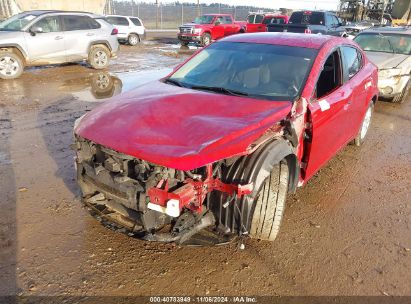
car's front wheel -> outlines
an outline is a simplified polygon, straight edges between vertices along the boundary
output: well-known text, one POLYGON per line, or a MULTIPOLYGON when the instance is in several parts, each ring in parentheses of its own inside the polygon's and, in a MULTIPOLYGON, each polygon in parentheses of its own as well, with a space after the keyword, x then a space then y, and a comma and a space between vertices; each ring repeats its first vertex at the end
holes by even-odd
POLYGON ((289 179, 289 168, 287 162, 283 161, 274 166, 269 176, 263 181, 255 198, 254 199, 254 207, 250 231, 250 237, 268 241, 274 241, 278 233, 283 216, 288 191, 289 179))
POLYGON ((207 45, 211 44, 212 40, 211 35, 208 33, 204 33, 202 36, 202 40, 201 38, 202 42, 202 46, 209 46, 207 45))
POLYGON ((368 135, 369 127, 370 127, 373 115, 374 105, 373 101, 371 101, 364 116, 360 129, 354 141, 355 145, 357 146, 361 146, 365 140, 367 133, 368 135))
POLYGON ((92 68, 96 69, 104 69, 108 67, 110 58, 110 52, 107 47, 102 45, 97 45, 99 46, 93 46, 90 51, 89 54, 88 58, 88 62, 92 68))
POLYGON ((22 58, 18 55, 12 52, 5 51, 7 52, 0 52, 0 78, 3 79, 14 79, 20 77, 23 72, 24 68, 24 64, 22 58))
POLYGON ((133 46, 137 46, 135 45, 139 44, 140 40, 138 36, 139 35, 134 34, 130 34, 128 38, 128 41, 129 45, 133 46))

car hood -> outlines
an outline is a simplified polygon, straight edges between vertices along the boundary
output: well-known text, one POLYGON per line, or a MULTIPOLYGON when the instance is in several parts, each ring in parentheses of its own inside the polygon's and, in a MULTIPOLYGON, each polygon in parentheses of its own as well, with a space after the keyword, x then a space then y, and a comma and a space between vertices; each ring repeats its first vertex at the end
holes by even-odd
POLYGON ((0 44, 2 44, 6 39, 8 40, 12 39, 14 40, 24 34, 22 33, 24 32, 16 31, 1 31, 0 29, 0 44))
POLYGON ((180 26, 183 27, 195 27, 199 28, 205 26, 210 26, 213 24, 201 24, 191 23, 187 23, 180 26))
POLYGON ((288 101, 283 102, 259 100, 249 98, 217 94, 183 88, 155 81, 115 98, 90 112, 85 115, 75 128, 75 133, 82 137, 122 153, 160 165, 181 170, 191 170, 219 160, 246 153, 249 146, 274 124, 285 118, 290 111, 292 103, 288 101))
POLYGON ((406 55, 398 54, 379 52, 374 52, 366 51, 367 56, 371 62, 375 64, 378 68, 379 70, 384 69, 396 68, 398 66, 405 60, 410 56, 406 55))

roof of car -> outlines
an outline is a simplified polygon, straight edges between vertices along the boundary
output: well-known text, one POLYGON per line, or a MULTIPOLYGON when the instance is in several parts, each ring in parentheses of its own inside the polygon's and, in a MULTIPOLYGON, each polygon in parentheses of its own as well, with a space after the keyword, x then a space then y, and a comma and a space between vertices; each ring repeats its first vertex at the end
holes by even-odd
POLYGON ((411 35, 411 27, 373 27, 375 28, 371 28, 364 31, 361 33, 371 33, 392 34, 402 34, 411 35))
POLYGON ((34 15, 39 16, 46 14, 52 14, 56 13, 67 14, 74 14, 87 15, 94 18, 102 17, 103 16, 99 15, 93 13, 80 11, 73 11, 55 10, 34 10, 30 11, 26 11, 21 14, 30 14, 34 15))
POLYGON ((224 14, 217 13, 213 14, 202 14, 205 16, 233 16, 230 14, 224 14))
POLYGON ((141 19, 138 17, 134 16, 120 15, 106 15, 106 17, 117 17, 132 18, 136 18, 141 19))
POLYGON ((275 33, 266 32, 262 33, 255 33, 236 35, 230 36, 220 41, 232 42, 255 43, 281 45, 300 47, 316 49, 320 49, 326 42, 334 40, 337 41, 341 41, 342 38, 332 36, 324 35, 307 34, 287 33, 275 33))

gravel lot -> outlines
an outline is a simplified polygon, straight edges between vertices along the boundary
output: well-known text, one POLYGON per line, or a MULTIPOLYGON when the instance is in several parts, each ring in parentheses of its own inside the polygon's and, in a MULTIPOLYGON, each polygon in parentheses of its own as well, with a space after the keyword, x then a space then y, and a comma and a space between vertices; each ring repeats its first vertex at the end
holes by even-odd
POLYGON ((151 41, 135 48, 123 46, 118 58, 110 67, 110 74, 98 72, 77 64, 28 69, 20 79, 12 81, 0 81, 0 223, 0 295, 128 295, 401 295, 411 295, 411 99, 400 105, 381 101, 377 103, 373 124, 367 142, 361 148, 349 146, 340 153, 303 188, 288 198, 284 222, 278 239, 272 244, 247 239, 245 250, 238 250, 235 244, 219 247, 193 248, 143 242, 104 227, 87 213, 80 204, 79 191, 74 179, 73 152, 70 148, 74 120, 110 97, 167 74, 175 66, 190 55, 194 50, 179 51, 179 47, 166 41, 151 41))

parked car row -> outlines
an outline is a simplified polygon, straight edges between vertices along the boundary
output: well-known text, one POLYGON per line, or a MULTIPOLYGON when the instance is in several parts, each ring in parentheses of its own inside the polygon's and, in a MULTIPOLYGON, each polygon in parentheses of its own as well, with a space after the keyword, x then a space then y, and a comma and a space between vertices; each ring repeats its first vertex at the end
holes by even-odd
POLYGON ((132 45, 138 44, 145 36, 145 29, 140 19, 136 17, 112 16, 106 17, 89 13, 43 10, 25 12, 14 16, 0 23, 0 78, 5 79, 18 78, 23 72, 25 67, 72 62, 86 61, 95 69, 103 69, 107 67, 111 58, 116 57, 119 47, 119 41, 125 41, 132 45))

